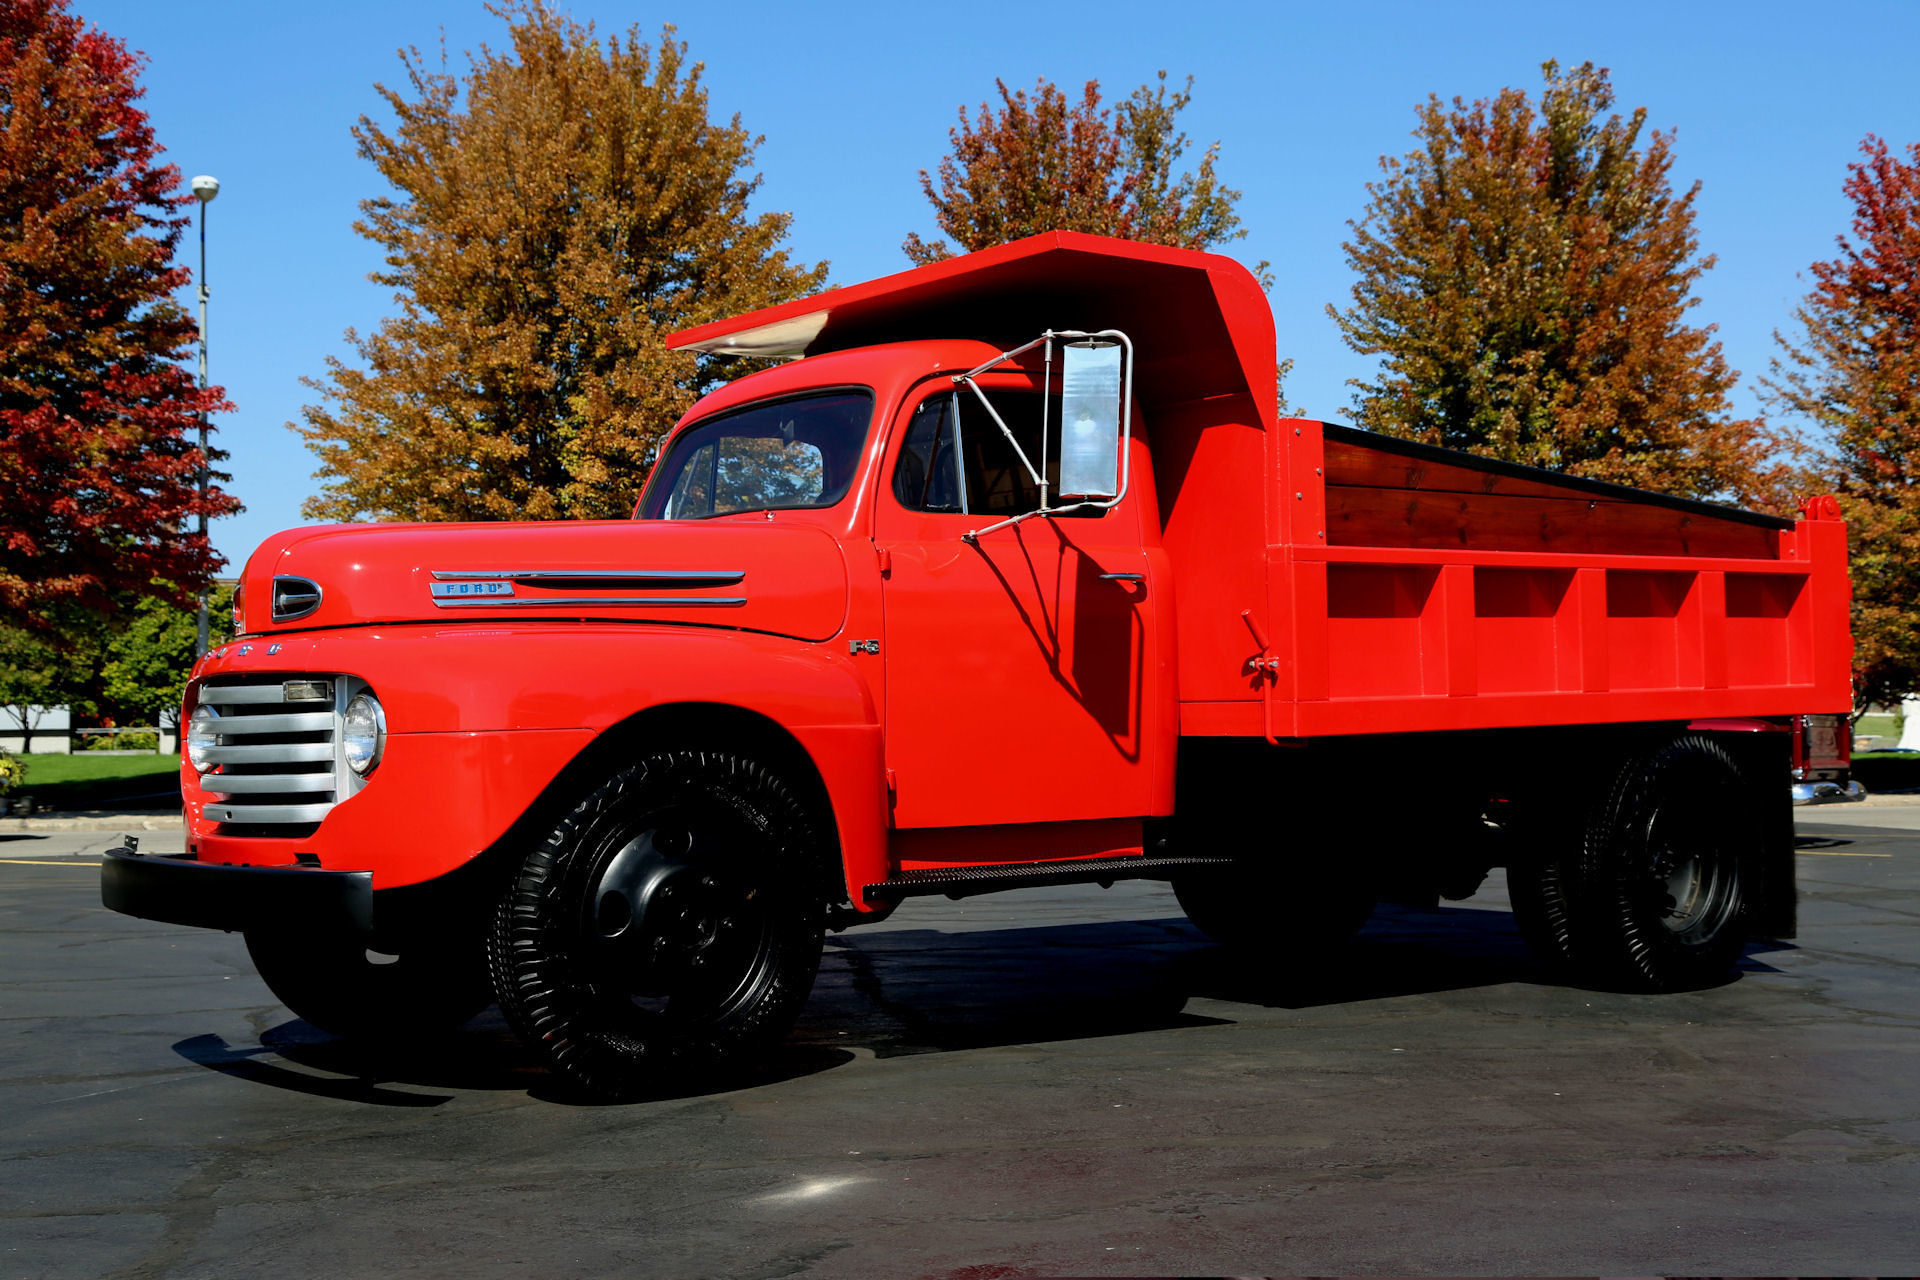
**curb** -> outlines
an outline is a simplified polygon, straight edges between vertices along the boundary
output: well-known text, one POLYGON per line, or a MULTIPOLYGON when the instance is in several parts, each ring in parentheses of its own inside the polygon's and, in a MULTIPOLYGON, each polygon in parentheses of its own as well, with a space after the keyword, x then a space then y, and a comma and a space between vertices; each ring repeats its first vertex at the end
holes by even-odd
POLYGON ((155 811, 120 813, 98 812, 55 812, 29 817, 0 817, 0 832, 93 831, 97 830, 160 831, 183 830, 183 816, 177 811, 155 811))

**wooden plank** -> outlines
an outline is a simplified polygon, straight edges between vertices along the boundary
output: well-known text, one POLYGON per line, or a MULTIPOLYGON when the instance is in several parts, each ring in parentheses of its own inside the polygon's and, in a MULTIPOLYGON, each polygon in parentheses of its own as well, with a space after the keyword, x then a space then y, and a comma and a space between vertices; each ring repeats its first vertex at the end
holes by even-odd
POLYGON ((1327 539, 1330 546, 1386 546, 1631 555, 1778 559, 1781 534, 1777 531, 1668 509, 1633 504, 1498 494, 1435 494, 1380 488, 1337 486, 1328 489, 1327 539))
POLYGON ((1492 494, 1557 498, 1587 502, 1591 496, 1551 483, 1408 458, 1344 441, 1327 440, 1324 444, 1326 482, 1330 485, 1413 490, 1436 493, 1492 494))

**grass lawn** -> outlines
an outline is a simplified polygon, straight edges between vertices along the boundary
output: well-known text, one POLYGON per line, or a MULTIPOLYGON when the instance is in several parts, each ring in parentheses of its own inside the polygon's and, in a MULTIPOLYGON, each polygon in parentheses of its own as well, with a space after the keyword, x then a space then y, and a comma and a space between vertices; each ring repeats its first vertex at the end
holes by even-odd
POLYGON ((72 755, 32 754, 21 757, 27 767, 26 779, 13 791, 11 796, 32 795, 41 810, 95 809, 121 807, 163 809, 179 805, 178 775, 180 755, 77 753, 72 755))
POLYGON ((1869 737, 1875 739, 1875 746, 1888 747, 1898 742, 1902 729, 1901 718, 1895 714, 1864 714, 1855 725, 1856 740, 1869 737))

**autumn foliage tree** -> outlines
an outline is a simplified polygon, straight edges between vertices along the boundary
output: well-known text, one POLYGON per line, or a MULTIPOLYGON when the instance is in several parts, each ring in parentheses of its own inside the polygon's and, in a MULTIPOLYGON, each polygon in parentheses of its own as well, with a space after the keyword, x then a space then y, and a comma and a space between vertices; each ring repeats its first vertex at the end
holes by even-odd
POLYGON ((1699 256, 1693 217, 1698 185, 1677 196, 1672 189, 1673 135, 1656 131, 1643 143, 1646 110, 1619 117, 1607 72, 1588 63, 1565 73, 1548 61, 1539 102, 1510 87, 1493 99, 1443 106, 1436 96, 1417 108, 1416 148, 1402 157, 1385 157, 1345 252, 1357 278, 1348 310, 1328 309, 1354 351, 1383 358, 1376 378, 1356 382, 1355 415, 1369 429, 1483 455, 1685 496, 1754 499, 1770 482, 1769 439, 1760 422, 1732 417, 1728 396, 1737 381, 1709 327, 1687 324, 1694 285, 1715 259, 1699 256))
MULTIPOLYGON (((1174 174, 1191 141, 1176 121, 1191 102, 1192 76, 1179 91, 1169 91, 1164 69, 1154 84, 1141 86, 1114 108, 1105 108, 1097 81, 1088 80, 1075 104, 1052 82, 1040 78, 1032 95, 995 80, 1002 106, 982 103, 975 118, 962 105, 958 125, 949 131, 950 153, 937 164, 937 178, 924 169, 919 174, 922 193, 933 207, 938 228, 966 253, 1049 231, 1066 230, 1198 250, 1213 249, 1247 235, 1235 209, 1242 193, 1221 184, 1217 174, 1219 142, 1207 146, 1195 170, 1174 174)), ((927 240, 911 232, 901 247, 916 266, 944 260, 957 251, 946 239, 927 240)), ((1277 364, 1280 414, 1290 414, 1283 383, 1294 362, 1290 358, 1277 364)), ((1265 288, 1274 283, 1264 260, 1251 268, 1265 288)))
MULTIPOLYGON (((1191 143, 1176 121, 1190 103, 1192 79, 1171 93, 1163 70, 1154 85, 1143 85, 1114 108, 1103 107, 1098 81, 1087 81, 1076 104, 1051 82, 1041 78, 1031 96, 996 80, 1002 106, 982 103, 976 118, 961 106, 958 125, 949 131, 951 151, 937 166, 938 178, 922 169, 919 181, 941 231, 966 253, 1051 230, 1071 230, 1193 249, 1208 249, 1246 236, 1234 208, 1242 193, 1222 186, 1216 173, 1219 143, 1208 146, 1194 171, 1173 172, 1191 143)), ((908 236, 902 248, 917 265, 942 260, 956 251, 944 240, 925 241, 916 233, 908 236)))
POLYGON ((1852 238, 1837 236, 1838 256, 1812 265, 1813 288, 1794 314, 1801 330, 1798 344, 1776 334, 1783 351, 1764 384, 1773 404, 1813 421, 1827 432, 1834 478, 1848 522, 1854 595, 1855 693, 1859 705, 1891 701, 1920 690, 1920 142, 1909 146, 1905 157, 1871 134, 1861 144, 1862 159, 1850 166, 1843 190, 1853 203, 1852 238))
POLYGON ((365 201, 356 230, 384 248, 387 269, 371 278, 395 289, 399 312, 368 338, 348 332, 361 366, 333 360, 298 428, 319 458, 323 493, 304 505, 309 517, 438 520, 601 518, 628 515, 661 435, 716 376, 703 359, 662 346, 670 331, 799 296, 822 285, 826 268, 792 264, 783 248, 789 214, 748 214, 754 139, 738 122, 712 123, 700 69, 667 27, 656 50, 640 40, 637 28, 605 41, 541 4, 528 1, 497 10, 510 21, 511 50, 480 49, 463 78, 430 70, 417 50, 403 55, 409 92, 377 87, 397 122, 391 131, 362 116, 354 137, 395 193, 365 201))
POLYGON ((218 387, 202 392, 182 364, 197 334, 191 317, 171 299, 189 273, 172 262, 192 198, 179 194, 179 172, 157 160, 161 152, 139 100, 139 56, 66 11, 64 0, 0 0, 0 495, 0 619, 45 625, 53 613, 161 591, 185 598, 222 562, 192 529, 199 512, 216 517, 239 509, 235 500, 215 485, 203 504, 197 490, 203 457, 191 437, 202 413, 228 408, 218 387))

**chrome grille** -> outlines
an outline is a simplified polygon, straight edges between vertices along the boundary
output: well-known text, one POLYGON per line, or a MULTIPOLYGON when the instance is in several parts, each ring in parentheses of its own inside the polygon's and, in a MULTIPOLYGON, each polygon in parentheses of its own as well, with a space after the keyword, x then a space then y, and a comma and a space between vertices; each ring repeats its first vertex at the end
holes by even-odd
POLYGON ((337 677, 299 677, 279 675, 215 678, 200 688, 196 701, 218 713, 217 743, 204 752, 213 769, 201 776, 200 785, 211 797, 202 810, 206 819, 236 828, 231 834, 299 836, 313 829, 337 803, 357 788, 339 753, 339 719, 345 701, 358 691, 359 682, 337 677), (287 700, 288 684, 310 685, 317 680, 331 684, 327 700, 287 700))

